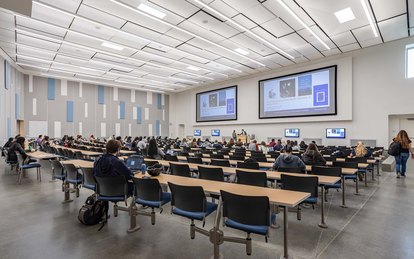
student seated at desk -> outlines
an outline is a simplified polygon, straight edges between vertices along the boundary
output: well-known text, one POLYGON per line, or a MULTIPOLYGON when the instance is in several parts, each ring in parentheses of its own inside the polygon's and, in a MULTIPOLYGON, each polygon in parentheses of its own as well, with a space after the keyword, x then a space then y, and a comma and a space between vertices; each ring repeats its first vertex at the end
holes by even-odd
POLYGON ((149 142, 148 150, 147 152, 147 156, 153 159, 163 159, 163 158, 165 155, 165 153, 159 148, 158 147, 155 139, 151 139, 149 142))
POLYGON ((281 167, 286 168, 301 168, 302 172, 306 172, 306 166, 302 160, 297 156, 296 155, 292 155, 292 147, 289 145, 287 145, 284 150, 285 152, 280 155, 276 160, 273 167, 277 170, 277 169, 281 167))
POLYGON ((367 149, 362 141, 358 141, 357 146, 352 150, 351 155, 353 157, 369 157, 371 156, 371 152, 367 149))
POLYGON ((321 154, 318 149, 316 145, 312 143, 310 143, 306 151, 302 156, 302 159, 306 165, 325 165, 326 163, 326 161, 321 154))
POLYGON ((128 183, 128 194, 131 195, 133 194, 133 188, 134 184, 129 180, 132 180, 133 174, 127 167, 123 161, 116 157, 116 156, 119 151, 121 147, 117 140, 111 139, 106 144, 106 151, 107 153, 98 158, 98 159, 94 164, 93 170, 94 176, 103 177, 110 177, 120 175, 124 175, 128 183))

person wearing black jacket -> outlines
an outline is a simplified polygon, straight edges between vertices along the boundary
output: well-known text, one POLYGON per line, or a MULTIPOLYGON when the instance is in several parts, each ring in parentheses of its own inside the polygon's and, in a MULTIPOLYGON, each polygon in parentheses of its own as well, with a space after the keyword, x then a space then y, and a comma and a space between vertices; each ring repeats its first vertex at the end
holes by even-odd
POLYGON ((26 153, 24 149, 25 138, 20 136, 16 138, 15 142, 12 143, 9 149, 8 156, 7 160, 10 161, 16 162, 17 164, 17 157, 16 152, 19 152, 22 156, 24 161, 27 157, 26 153))
POLYGON ((124 175, 128 183, 128 194, 132 196, 133 190, 133 183, 131 182, 133 175, 130 169, 128 169, 124 162, 115 156, 120 151, 120 145, 118 141, 112 139, 107 142, 106 147, 106 154, 102 155, 94 164, 93 170, 94 176, 103 177, 111 177, 119 175, 124 175))
MULTIPOLYGON (((9 148, 12 144, 14 139, 13 138, 9 138, 7 142, 4 144, 3 148, 9 148)), ((5 155, 3 151, 2 149, 2 156, 6 156, 5 155)))
POLYGON ((325 165, 326 163, 326 161, 321 154, 318 149, 316 145, 312 143, 310 143, 306 151, 302 156, 302 159, 306 165, 325 165))

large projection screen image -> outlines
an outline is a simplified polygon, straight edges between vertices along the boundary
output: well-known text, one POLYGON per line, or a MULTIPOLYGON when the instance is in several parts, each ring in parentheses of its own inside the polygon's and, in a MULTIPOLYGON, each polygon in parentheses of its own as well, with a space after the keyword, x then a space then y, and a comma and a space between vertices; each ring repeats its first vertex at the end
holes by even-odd
POLYGON ((225 87, 227 88, 216 89, 211 91, 198 93, 196 95, 196 121, 199 122, 220 121, 233 120, 237 120, 237 86, 225 87))
POLYGON ((259 119, 272 118, 295 117, 309 116, 337 115, 336 100, 336 85, 337 65, 332 66, 274 78, 267 79, 259 81, 259 119))

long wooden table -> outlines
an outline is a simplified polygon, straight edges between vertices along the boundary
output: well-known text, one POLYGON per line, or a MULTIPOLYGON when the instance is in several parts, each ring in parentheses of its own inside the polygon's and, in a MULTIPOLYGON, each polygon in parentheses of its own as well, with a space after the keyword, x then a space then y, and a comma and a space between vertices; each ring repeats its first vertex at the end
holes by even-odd
POLYGON ((38 159, 53 159, 61 157, 58 155, 48 153, 41 151, 35 151, 33 152, 26 152, 26 155, 33 158, 38 159))
POLYGON ((104 153, 99 152, 84 150, 72 148, 65 147, 63 146, 56 145, 53 147, 60 148, 70 150, 74 152, 76 151, 80 151, 84 156, 94 157, 102 155, 104 153))
MULTIPOLYGON (((284 258, 288 258, 288 208, 293 208, 311 196, 309 193, 291 191, 285 190, 260 187, 230 183, 183 177, 165 174, 162 174, 156 177, 161 184, 168 184, 168 182, 180 185, 191 186, 201 186, 205 192, 212 194, 220 194, 220 190, 241 195, 258 196, 267 196, 271 204, 275 204, 284 208, 283 226, 284 225, 283 231, 284 233, 284 258)), ((219 241, 211 236, 223 235, 219 228, 220 227, 221 207, 221 198, 216 213, 215 227, 210 231, 210 239, 214 246, 214 258, 219 258, 219 241)), ((139 173, 134 176, 141 179, 144 175, 139 173)))

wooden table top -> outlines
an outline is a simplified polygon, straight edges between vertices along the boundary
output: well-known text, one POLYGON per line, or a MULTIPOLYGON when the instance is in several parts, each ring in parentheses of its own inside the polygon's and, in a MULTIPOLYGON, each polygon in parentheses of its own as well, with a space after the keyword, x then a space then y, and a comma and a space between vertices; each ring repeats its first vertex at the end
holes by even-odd
POLYGON ((65 160, 60 162, 63 164, 72 164, 76 166, 76 167, 93 168, 94 162, 90 161, 75 159, 71 160, 65 160))
POLYGON ((74 151, 80 151, 83 155, 90 156, 99 156, 103 154, 104 153, 98 152, 85 150, 70 148, 62 146, 57 145, 54 147, 59 148, 66 149, 74 151))
MULTIPOLYGON (((270 203, 290 207, 294 207, 296 206, 307 198, 310 197, 310 193, 292 191, 277 189, 244 185, 232 183, 213 181, 194 178, 190 178, 171 175, 166 174, 162 174, 151 178, 156 178, 160 183, 165 184, 169 182, 180 185, 189 186, 201 186, 204 190, 206 192, 214 194, 220 194, 220 190, 241 195, 254 196, 268 196, 270 203)), ((137 178, 141 178, 145 175, 138 173, 134 176, 137 178)), ((147 173, 145 176, 149 176, 147 173)))
POLYGON ((33 152, 27 152, 26 155, 33 158, 38 159, 48 159, 60 157, 57 155, 48 153, 41 151, 35 151, 33 152))

